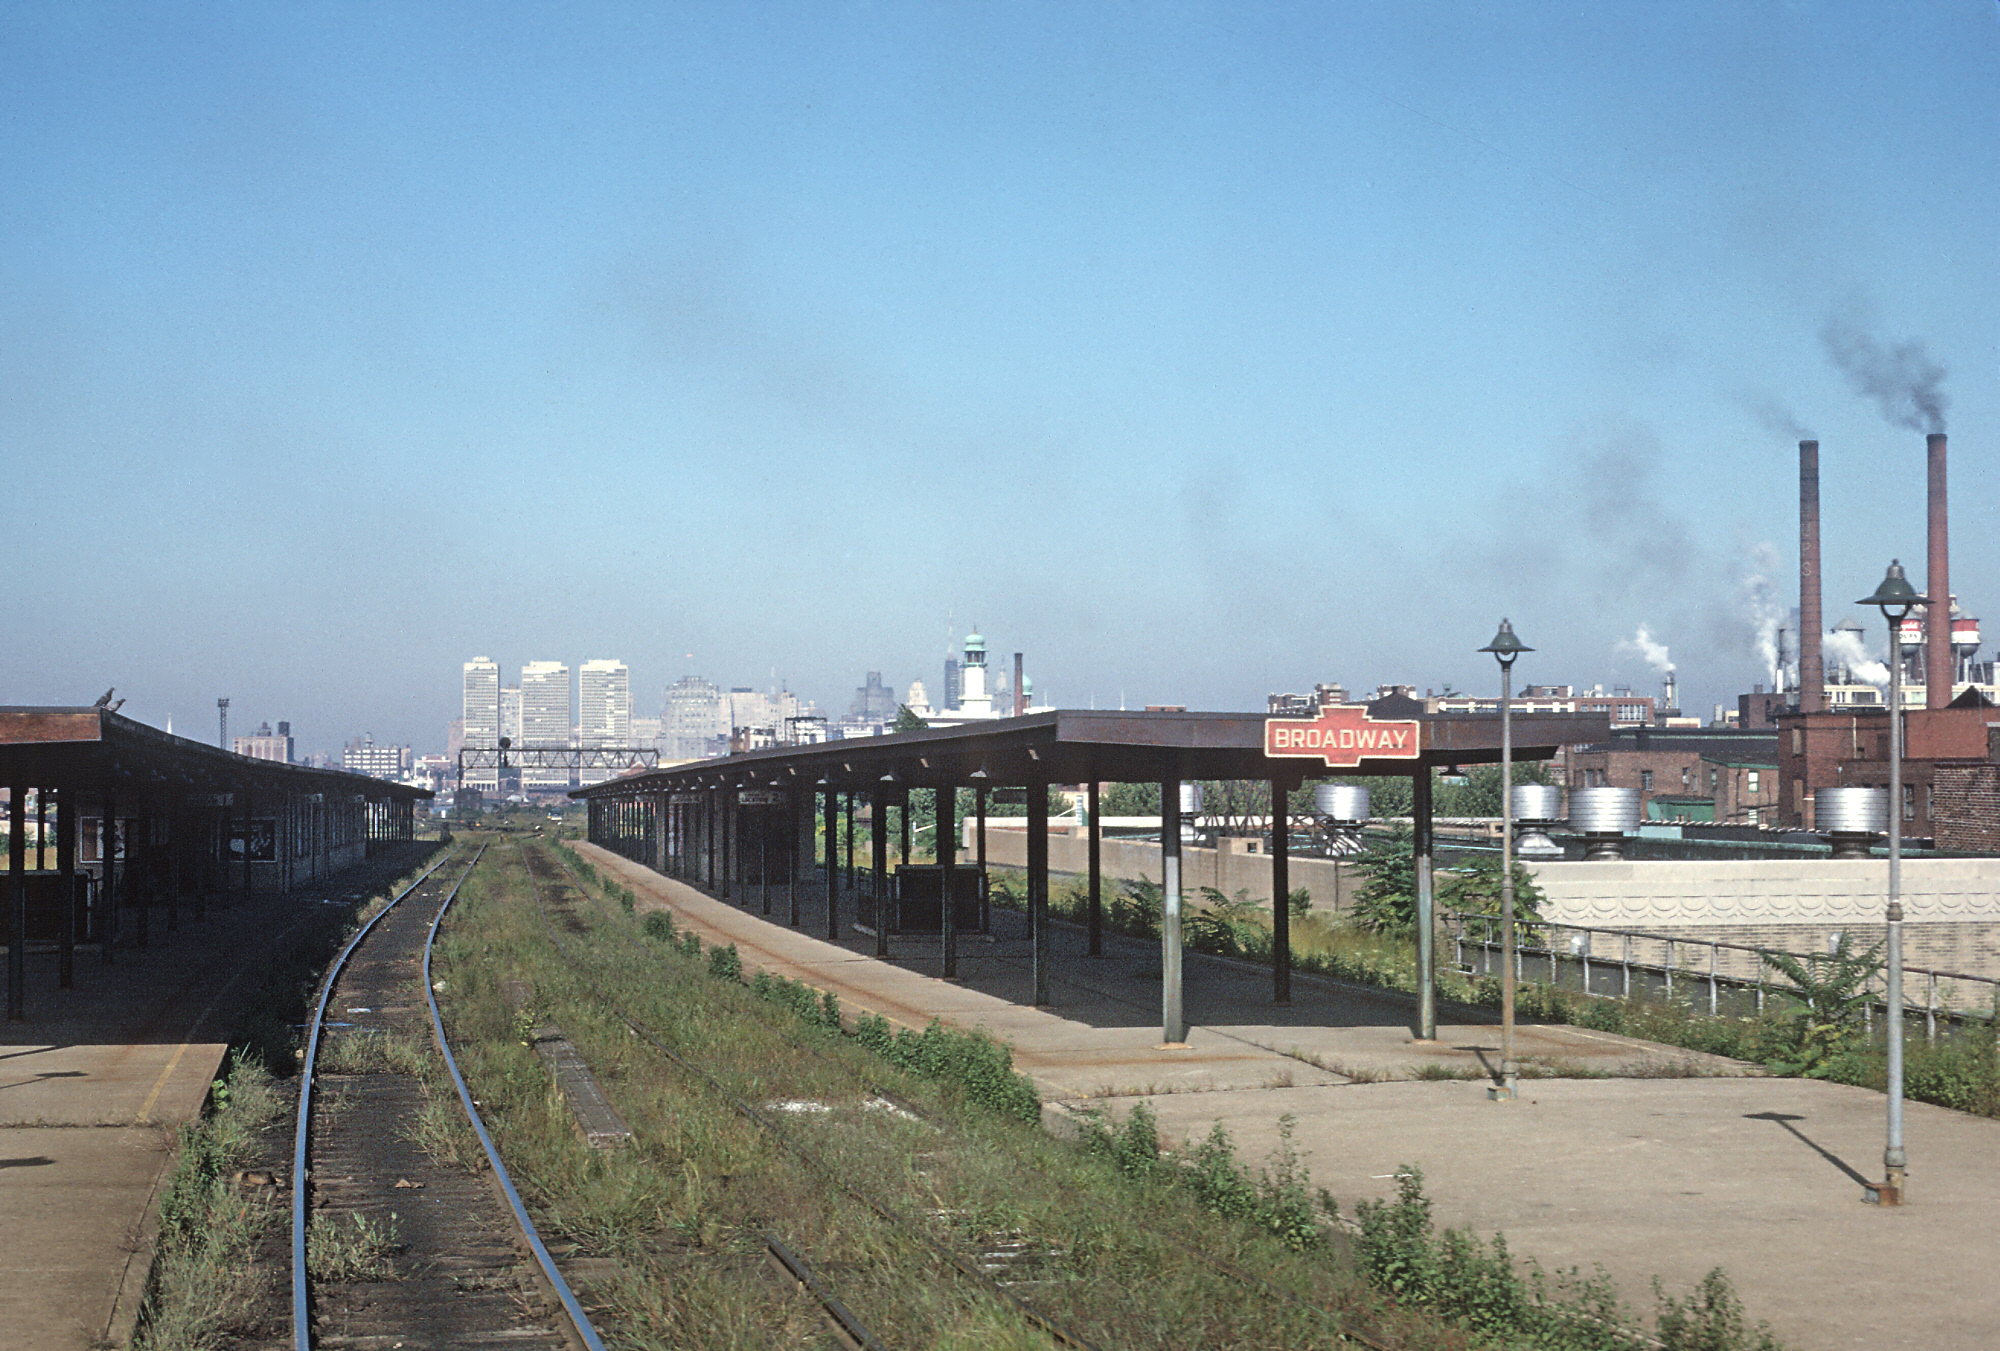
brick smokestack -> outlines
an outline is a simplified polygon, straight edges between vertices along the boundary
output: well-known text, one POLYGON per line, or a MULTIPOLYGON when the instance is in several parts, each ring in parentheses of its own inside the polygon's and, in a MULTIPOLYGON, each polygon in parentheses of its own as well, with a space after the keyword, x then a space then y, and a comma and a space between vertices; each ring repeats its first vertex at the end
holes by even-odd
POLYGON ((1016 651, 1014 658, 1013 691, 1014 716, 1024 715, 1027 706, 1023 688, 1024 678, 1022 653, 1016 651))
POLYGON ((1929 599, 1925 645, 1926 708, 1935 709, 1946 707, 1952 696, 1953 657, 1951 639, 1947 509, 1946 435, 1934 432, 1927 437, 1928 463, 1928 546, 1926 588, 1929 599))
POLYGON ((1822 606, 1818 441, 1802 440, 1798 443, 1799 455, 1800 572, 1799 705, 1802 712, 1820 712, 1824 706, 1824 664, 1822 654, 1823 617, 1822 606))

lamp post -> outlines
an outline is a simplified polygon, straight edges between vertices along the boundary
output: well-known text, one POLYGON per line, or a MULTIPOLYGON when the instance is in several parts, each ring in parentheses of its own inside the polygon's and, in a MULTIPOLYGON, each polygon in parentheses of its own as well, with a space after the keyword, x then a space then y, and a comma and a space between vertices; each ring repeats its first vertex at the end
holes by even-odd
POLYGON ((1927 602, 1908 582, 1899 561, 1893 559, 1876 593, 1856 603, 1878 606, 1889 624, 1889 844, 1886 937, 1887 1134, 1884 1154, 1885 1182, 1869 1189, 1872 1199, 1884 1205, 1901 1205, 1905 1195, 1906 1161, 1903 1139, 1903 1071, 1902 910, 1900 895, 1902 799, 1901 766, 1902 753, 1901 624, 1915 606, 1927 602))
POLYGON ((1503 942, 1502 1005, 1503 1038, 1501 1083, 1489 1089, 1490 1099, 1508 1102, 1516 1097, 1518 1076, 1514 1053, 1514 1033, 1516 986, 1515 963, 1516 944, 1513 863, 1511 776, 1511 666, 1519 654, 1535 650, 1522 644, 1512 630, 1510 621, 1503 618, 1494 639, 1480 651, 1493 653, 1501 670, 1501 766, 1502 832, 1501 879, 1503 942))

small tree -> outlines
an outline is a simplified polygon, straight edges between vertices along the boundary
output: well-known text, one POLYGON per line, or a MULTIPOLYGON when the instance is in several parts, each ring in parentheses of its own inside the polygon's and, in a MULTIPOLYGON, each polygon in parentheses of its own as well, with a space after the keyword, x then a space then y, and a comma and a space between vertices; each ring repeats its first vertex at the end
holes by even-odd
POLYGON ((1824 1079, 1832 1073, 1836 1059, 1854 1047, 1862 1034, 1862 1012, 1870 997, 1866 984, 1879 967, 1880 943, 1860 954, 1852 952, 1851 936, 1843 931, 1832 953, 1808 955, 1803 961, 1785 952, 1760 951, 1762 961, 1785 977, 1791 986, 1785 993, 1796 1003, 1787 1016, 1778 1022, 1764 1045, 1764 1057, 1769 1067, 1785 1074, 1824 1079))
POLYGON ((1354 900, 1353 915, 1359 925, 1375 932, 1408 936, 1416 932, 1416 881, 1412 831, 1399 827, 1385 836, 1372 838, 1355 864, 1367 878, 1354 900))
MULTIPOLYGON (((1437 902, 1441 909, 1497 917, 1502 913, 1501 861, 1498 855, 1480 856, 1467 867, 1452 870, 1440 877, 1437 887, 1437 902)), ((1544 920, 1539 910, 1545 896, 1524 865, 1518 859, 1514 861, 1514 888, 1516 925, 1538 925, 1544 920)))

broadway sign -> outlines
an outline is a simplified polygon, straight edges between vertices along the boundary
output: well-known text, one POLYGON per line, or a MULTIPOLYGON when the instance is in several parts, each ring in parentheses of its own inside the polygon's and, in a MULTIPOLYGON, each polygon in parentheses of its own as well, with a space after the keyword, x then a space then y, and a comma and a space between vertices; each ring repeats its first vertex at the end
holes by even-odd
POLYGON ((1328 767, 1354 767, 1365 759, 1418 759, 1420 755, 1420 723, 1414 720, 1375 720, 1360 706, 1329 706, 1315 719, 1268 718, 1265 731, 1265 755, 1277 758, 1321 758, 1328 767))

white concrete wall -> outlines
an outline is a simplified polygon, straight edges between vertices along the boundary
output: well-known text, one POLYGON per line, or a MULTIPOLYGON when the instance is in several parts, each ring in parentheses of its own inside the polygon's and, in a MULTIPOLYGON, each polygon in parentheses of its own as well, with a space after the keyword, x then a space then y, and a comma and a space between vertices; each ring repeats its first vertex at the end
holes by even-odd
MULTIPOLYGON (((1805 953, 1826 951, 1829 942, 1845 932, 1859 951, 1881 942, 1886 931, 1887 864, 1885 860, 1783 860, 1560 862, 1528 865, 1547 896, 1543 916, 1559 923, 1650 932, 1693 941, 1710 940, 1805 953)), ((1905 961, 1909 966, 2000 979, 2000 859, 1906 859, 1902 866, 1905 961)), ((1946 982, 1940 991, 1960 1007, 1990 1005, 1992 988, 1972 983, 1946 982)), ((1723 954, 1719 965, 1724 974, 1755 975, 1758 964, 1754 956, 1723 954)), ((1659 961, 1649 947, 1633 953, 1636 960, 1659 961)), ((1912 999, 1923 1001, 1923 986, 1912 987, 1912 999)), ((1615 955, 1599 944, 1600 956, 1615 955)), ((1690 960, 1684 950, 1674 960, 1690 960)))
MULTIPOLYGON (((1879 924, 1886 904, 1887 864, 1882 860, 1780 860, 1557 862, 1527 865, 1548 897, 1544 915, 1563 922, 1625 928, 1652 928, 1664 925, 1879 924)), ((2000 859, 1915 859, 1902 862, 1904 912, 1910 921, 2000 921, 2000 859)))
MULTIPOLYGON (((1272 896, 1270 856, 1245 852, 1246 840, 1231 839, 1224 849, 1182 847, 1183 892, 1189 895, 1206 885, 1233 896, 1239 889, 1267 908, 1272 896)), ((1358 869, 1326 859, 1293 857, 1289 860, 1290 887, 1308 889, 1315 910, 1323 912, 1345 910, 1361 881, 1358 869)), ((1101 872, 1107 881, 1123 878, 1162 879, 1161 854, 1158 843, 1108 839, 1101 841, 1101 872)), ((987 859, 996 866, 1026 867, 1025 818, 988 818, 987 859)), ((1052 872, 1085 875, 1088 870, 1088 838, 1084 828, 1055 827, 1049 836, 1049 865, 1052 872)), ((965 822, 961 859, 971 861, 975 856, 973 822, 965 822)))

